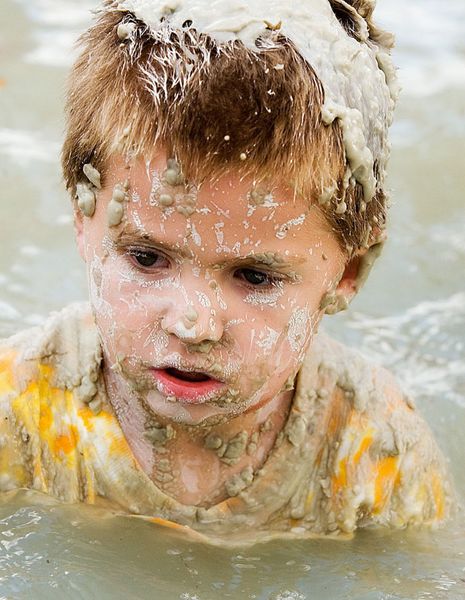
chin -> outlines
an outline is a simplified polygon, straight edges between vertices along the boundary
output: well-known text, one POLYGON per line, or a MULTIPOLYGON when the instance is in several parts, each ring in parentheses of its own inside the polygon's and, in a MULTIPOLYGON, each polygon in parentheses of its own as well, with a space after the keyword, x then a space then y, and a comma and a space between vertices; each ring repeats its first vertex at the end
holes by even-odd
POLYGON ((245 412, 246 408, 242 405, 229 406, 226 408, 216 406, 212 403, 192 404, 183 403, 178 400, 170 402, 157 391, 152 390, 146 394, 145 402, 146 406, 155 417, 179 425, 205 427, 210 427, 228 422, 245 412))

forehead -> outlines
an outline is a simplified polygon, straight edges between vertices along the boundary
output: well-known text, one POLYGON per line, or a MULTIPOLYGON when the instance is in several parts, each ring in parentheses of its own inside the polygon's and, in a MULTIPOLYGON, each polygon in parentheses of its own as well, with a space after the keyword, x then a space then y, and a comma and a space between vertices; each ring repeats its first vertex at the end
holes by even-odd
POLYGON ((325 218, 317 205, 297 194, 283 182, 241 176, 233 171, 199 185, 194 181, 189 181, 184 185, 170 185, 164 176, 167 168, 167 156, 161 152, 149 161, 139 158, 128 165, 119 157, 113 160, 108 171, 104 195, 110 198, 114 186, 128 180, 130 189, 126 215, 126 228, 135 234, 155 237, 173 245, 192 244, 197 253, 215 245, 215 253, 241 253, 241 249, 274 250, 288 253, 305 254, 307 250, 320 247, 338 248, 338 243, 325 218))

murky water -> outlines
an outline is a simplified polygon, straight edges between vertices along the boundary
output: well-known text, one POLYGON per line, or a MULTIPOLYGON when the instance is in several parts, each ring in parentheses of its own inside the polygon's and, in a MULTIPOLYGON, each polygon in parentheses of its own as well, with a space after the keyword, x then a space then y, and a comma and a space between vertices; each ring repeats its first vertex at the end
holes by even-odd
MULTIPOLYGON (((465 485, 463 433, 465 426, 465 217, 463 193, 465 189, 465 2, 461 0, 379 0, 379 19, 398 34, 397 58, 404 90, 392 136, 393 148, 390 183, 393 193, 391 236, 385 255, 349 313, 328 320, 328 329, 338 338, 357 347, 390 367, 412 392, 450 461, 460 501, 465 498, 465 485)), ((223 550, 204 546, 141 521, 91 507, 63 506, 31 491, 4 497, 0 504, 0 599, 113 598, 206 600, 219 598, 296 599, 465 599, 465 527, 462 513, 442 531, 360 532, 353 541, 275 542, 242 550, 223 550)), ((83 270, 73 246, 69 201, 61 183, 58 161, 62 125, 61 111, 65 71, 72 59, 71 42, 88 21, 89 0, 0 0, 0 333, 2 337, 28 325, 40 322, 49 311, 86 296, 83 270)))

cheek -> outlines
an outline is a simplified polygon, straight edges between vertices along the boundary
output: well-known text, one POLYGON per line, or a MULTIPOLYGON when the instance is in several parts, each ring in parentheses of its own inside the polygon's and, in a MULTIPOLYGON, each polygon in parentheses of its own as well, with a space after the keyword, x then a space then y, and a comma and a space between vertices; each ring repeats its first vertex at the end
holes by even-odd
POLYGON ((301 361, 306 350, 313 336, 318 319, 318 312, 311 312, 309 308, 296 308, 292 313, 288 324, 287 331, 286 341, 290 351, 297 360, 301 361))
POLYGON ((121 344, 125 345, 124 352, 129 349, 131 338, 134 346, 147 343, 147 339, 153 336, 165 311, 172 302, 169 297, 178 284, 171 279, 153 283, 149 285, 143 280, 128 266, 121 264, 121 260, 110 253, 108 257, 102 258, 95 254, 92 260, 88 261, 88 277, 91 302, 97 322, 102 333, 102 337, 115 344, 121 344))
POLYGON ((257 317, 250 319, 238 327, 235 336, 241 348, 243 366, 242 377, 247 373, 248 377, 263 379, 287 378, 292 370, 300 366, 313 335, 318 319, 318 312, 312 312, 308 306, 287 309, 275 308, 272 317, 264 318, 257 317))

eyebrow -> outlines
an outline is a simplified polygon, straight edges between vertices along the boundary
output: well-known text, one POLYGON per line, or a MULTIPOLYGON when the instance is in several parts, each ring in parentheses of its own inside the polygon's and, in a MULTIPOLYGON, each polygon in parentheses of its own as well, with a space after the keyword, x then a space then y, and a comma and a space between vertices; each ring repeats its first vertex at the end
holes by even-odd
POLYGON ((188 249, 179 245, 173 247, 172 245, 157 239, 149 234, 142 232, 131 224, 126 223, 122 229, 113 237, 117 245, 126 245, 131 244, 138 245, 138 244, 153 248, 160 249, 168 253, 175 253, 183 258, 192 259, 194 256, 191 250, 188 249))
MULTIPOLYGON (((296 254, 285 254, 275 251, 270 251, 250 252, 243 256, 238 256, 227 252, 223 251, 218 254, 218 258, 211 267, 215 269, 220 269, 235 264, 252 263, 269 269, 274 268, 285 270, 291 269, 296 266, 305 262, 307 257, 296 254)), ((168 254, 176 254, 181 257, 187 259, 193 259, 195 256, 193 252, 187 248, 180 245, 172 245, 143 232, 130 223, 126 223, 113 237, 116 244, 122 246, 131 244, 136 245, 141 245, 156 249, 160 249, 168 254)))
POLYGON ((225 258, 215 262, 212 268, 217 268, 219 269, 227 266, 231 263, 239 264, 248 263, 263 267, 269 269, 273 269, 288 270, 305 261, 304 257, 297 255, 286 255, 273 251, 268 251, 264 252, 251 252, 243 256, 231 256, 231 254, 224 252, 225 258))

